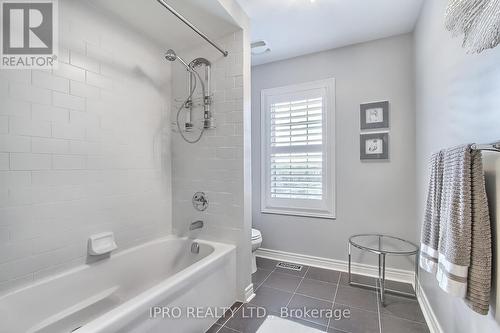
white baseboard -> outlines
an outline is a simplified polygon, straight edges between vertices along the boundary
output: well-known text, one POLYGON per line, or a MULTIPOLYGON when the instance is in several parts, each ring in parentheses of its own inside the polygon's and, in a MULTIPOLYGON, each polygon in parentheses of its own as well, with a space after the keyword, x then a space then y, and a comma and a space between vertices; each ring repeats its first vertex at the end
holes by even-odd
MULTIPOLYGON (((296 263, 316 267, 346 272, 348 271, 348 261, 336 260, 328 258, 318 257, 269 249, 259 248, 256 253, 257 256, 265 258, 296 263)), ((386 268, 386 279, 391 280, 408 283, 415 287, 414 284, 414 272, 412 271, 390 268, 386 268)), ((357 274, 369 276, 378 277, 378 267, 376 266, 352 262, 351 265, 352 272, 357 274)))
POLYGON ((442 333, 444 332, 438 321, 436 316, 429 302, 423 289, 419 283, 418 284, 416 290, 417 294, 417 298, 428 326, 431 333, 442 333))
POLYGON ((245 302, 250 302, 255 296, 254 290, 253 283, 252 283, 246 287, 244 292, 245 294, 245 302))

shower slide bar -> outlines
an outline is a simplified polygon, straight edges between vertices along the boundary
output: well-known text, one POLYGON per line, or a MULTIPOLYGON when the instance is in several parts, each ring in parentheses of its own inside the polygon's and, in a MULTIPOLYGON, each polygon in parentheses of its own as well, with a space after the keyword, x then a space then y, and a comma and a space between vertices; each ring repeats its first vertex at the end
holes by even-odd
POLYGON ((194 25, 171 6, 168 4, 163 0, 157 0, 158 2, 184 23, 194 31, 206 41, 209 43, 219 51, 221 52, 224 57, 228 57, 228 52, 220 47, 217 43, 214 42, 210 39, 194 25))
POLYGON ((471 147, 472 150, 480 150, 489 151, 500 152, 500 141, 498 142, 497 142, 489 144, 473 144, 471 147))

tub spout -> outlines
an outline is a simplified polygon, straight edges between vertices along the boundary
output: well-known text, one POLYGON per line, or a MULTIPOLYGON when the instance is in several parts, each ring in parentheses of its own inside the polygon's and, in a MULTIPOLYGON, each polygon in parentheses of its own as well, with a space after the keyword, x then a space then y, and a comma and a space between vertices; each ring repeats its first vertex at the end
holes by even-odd
POLYGON ((191 245, 191 252, 195 254, 198 254, 200 250, 200 248, 199 243, 195 242, 194 241, 191 245))
POLYGON ((203 227, 204 223, 203 221, 199 220, 192 222, 190 225, 189 229, 190 231, 198 229, 201 229, 203 227))

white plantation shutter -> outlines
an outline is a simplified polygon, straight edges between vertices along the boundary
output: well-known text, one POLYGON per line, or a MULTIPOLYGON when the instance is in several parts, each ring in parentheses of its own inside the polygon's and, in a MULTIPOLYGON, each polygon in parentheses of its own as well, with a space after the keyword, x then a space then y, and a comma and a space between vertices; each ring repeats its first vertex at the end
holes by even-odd
POLYGON ((333 152, 333 139, 334 101, 333 94, 334 80, 321 81, 294 86, 270 89, 262 91, 262 126, 263 131, 262 146, 262 212, 329 217, 334 216, 333 152))
POLYGON ((322 133, 322 118, 323 106, 322 97, 270 104, 271 129, 270 184, 271 197, 277 198, 322 200, 322 144, 323 140, 322 133))

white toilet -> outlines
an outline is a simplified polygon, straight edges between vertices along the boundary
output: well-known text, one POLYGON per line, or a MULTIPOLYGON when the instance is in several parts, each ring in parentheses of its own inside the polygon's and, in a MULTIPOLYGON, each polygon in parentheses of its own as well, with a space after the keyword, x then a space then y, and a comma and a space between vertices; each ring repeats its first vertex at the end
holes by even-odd
POLYGON ((256 263, 256 250, 261 246, 262 242, 262 236, 260 231, 256 229, 252 228, 251 242, 252 248, 252 274, 256 272, 257 268, 256 263))

